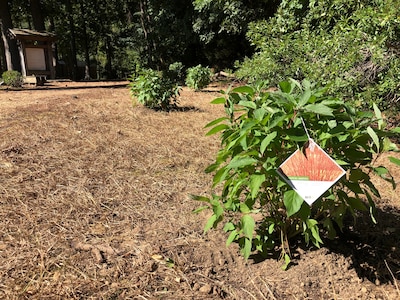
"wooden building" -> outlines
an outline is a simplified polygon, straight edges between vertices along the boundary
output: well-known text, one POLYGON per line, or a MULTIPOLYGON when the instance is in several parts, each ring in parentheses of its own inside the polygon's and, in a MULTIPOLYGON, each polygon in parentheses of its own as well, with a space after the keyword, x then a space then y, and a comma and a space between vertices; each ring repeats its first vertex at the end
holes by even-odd
POLYGON ((25 29, 9 29, 9 34, 12 39, 16 39, 17 41, 20 56, 21 66, 21 73, 25 79, 29 76, 35 76, 38 84, 42 83, 46 78, 55 79, 56 73, 55 69, 56 61, 53 51, 53 45, 56 39, 55 34, 48 32, 25 29))

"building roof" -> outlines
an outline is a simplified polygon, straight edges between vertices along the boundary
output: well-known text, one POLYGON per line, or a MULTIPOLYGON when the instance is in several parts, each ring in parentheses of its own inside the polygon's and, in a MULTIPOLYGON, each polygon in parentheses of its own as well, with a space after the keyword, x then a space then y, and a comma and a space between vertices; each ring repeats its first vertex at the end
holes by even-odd
POLYGON ((11 38, 21 40, 27 40, 46 41, 53 41, 57 39, 55 34, 50 32, 43 31, 39 31, 27 29, 22 29, 12 28, 14 29, 9 29, 9 32, 11 36, 11 38))

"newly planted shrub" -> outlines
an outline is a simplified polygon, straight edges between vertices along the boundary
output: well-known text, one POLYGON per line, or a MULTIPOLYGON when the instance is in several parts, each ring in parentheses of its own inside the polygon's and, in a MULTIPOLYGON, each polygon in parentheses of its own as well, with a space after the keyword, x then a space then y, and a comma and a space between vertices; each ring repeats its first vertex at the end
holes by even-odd
POLYGON ((162 73, 151 69, 147 69, 142 71, 140 75, 136 77, 132 77, 129 84, 131 97, 145 106, 150 108, 167 110, 177 104, 177 99, 181 88, 172 80, 168 77, 163 75, 162 73))
MULTIPOLYGON (((221 133, 222 146, 214 163, 205 171, 214 173, 213 186, 217 192, 213 192, 211 196, 193 196, 194 199, 208 203, 196 211, 211 207, 213 213, 205 227, 205 231, 215 227, 220 223, 224 223, 223 230, 229 233, 226 244, 237 241, 245 258, 255 251, 265 255, 279 249, 287 267, 290 260, 290 243, 292 239, 297 239, 301 236, 307 244, 310 242, 318 247, 322 244, 324 237, 334 238, 344 225, 343 220, 348 212, 354 216, 357 210, 369 210, 374 221, 374 204, 373 197, 380 197, 379 192, 371 180, 371 174, 374 173, 395 185, 394 179, 385 166, 374 166, 373 162, 383 152, 398 150, 388 137, 400 132, 399 128, 388 131, 378 107, 374 104, 374 112, 363 112, 355 110, 352 104, 325 95, 326 89, 316 88, 306 80, 301 83, 293 80, 279 82, 279 91, 268 92, 263 84, 238 87, 223 93, 223 97, 215 99, 212 103, 225 105, 226 115, 211 122, 206 126, 211 128, 207 135, 221 133), (309 138, 315 141, 340 165, 346 170, 346 175, 310 206, 287 184, 277 175, 277 169, 291 154, 301 148, 307 156, 305 145, 310 142, 309 138)), ((393 162, 399 164, 398 160, 391 158, 393 162)))
POLYGON ((2 75, 2 79, 4 80, 4 84, 8 86, 17 87, 21 87, 23 82, 23 80, 22 76, 20 72, 13 70, 9 70, 11 71, 5 71, 2 75))
POLYGON ((188 69, 187 72, 186 80, 185 82, 187 86, 197 91, 202 89, 208 85, 211 81, 211 72, 210 68, 201 66, 202 65, 198 65, 196 66, 188 69))

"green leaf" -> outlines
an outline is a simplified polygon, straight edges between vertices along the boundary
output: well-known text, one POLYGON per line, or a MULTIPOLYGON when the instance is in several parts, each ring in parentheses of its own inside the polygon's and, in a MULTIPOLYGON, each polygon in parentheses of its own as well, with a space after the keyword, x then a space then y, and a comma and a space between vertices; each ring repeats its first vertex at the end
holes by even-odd
POLYGON ((224 97, 218 97, 211 101, 211 104, 225 104, 226 100, 224 97))
POLYGON ((341 166, 345 166, 351 164, 347 162, 342 160, 335 160, 336 163, 341 166))
POLYGON ((196 214, 199 213, 204 210, 210 208, 209 206, 202 206, 196 209, 192 210, 192 213, 196 214))
POLYGON ((256 104, 254 102, 250 101, 242 101, 244 100, 241 101, 237 104, 248 108, 255 109, 257 108, 256 104))
POLYGON ((244 239, 244 245, 242 245, 242 253, 245 259, 247 260, 249 257, 251 253, 252 243, 251 239, 245 238, 244 239))
POLYGON ((232 92, 236 93, 240 93, 253 95, 255 91, 254 90, 252 87, 248 86, 239 86, 241 87, 237 87, 232 90, 232 92))
POLYGON ((387 137, 386 136, 383 140, 383 145, 382 152, 394 151, 398 152, 399 150, 398 146, 394 143, 387 137))
POLYGON ((366 195, 370 208, 369 206, 369 209, 371 220, 375 223, 373 224, 377 224, 377 222, 375 218, 376 211, 376 207, 371 195, 370 194, 367 190, 364 190, 364 194, 366 195))
POLYGON ((238 234, 239 233, 235 230, 233 230, 229 235, 226 241, 226 246, 229 246, 233 241, 237 240, 238 234))
POLYGON ((218 125, 213 128, 208 132, 207 131, 206 136, 209 136, 214 134, 223 130, 229 129, 229 126, 225 124, 222 124, 218 125))
POLYGON ((290 93, 292 89, 292 84, 291 86, 290 82, 286 81, 281 81, 280 83, 279 81, 279 86, 282 92, 286 93, 290 93))
POLYGON ((224 226, 223 230, 226 232, 227 232, 231 231, 235 229, 235 225, 231 222, 227 222, 224 226))
POLYGON ((276 138, 277 134, 277 132, 275 131, 266 136, 261 143, 260 148, 260 153, 263 154, 268 146, 271 142, 272 141, 276 138))
POLYGON ((379 139, 377 135, 373 129, 369 126, 367 128, 367 132, 372 139, 377 149, 377 152, 379 152, 380 148, 379 139))
POLYGON ((299 211, 304 201, 294 190, 289 190, 284 193, 284 204, 286 208, 287 212, 287 216, 289 217, 293 215, 299 211))
POLYGON ((273 233, 275 228, 275 224, 273 223, 269 225, 268 229, 268 233, 271 234, 273 233))
POLYGON ((311 213, 311 209, 309 205, 304 201, 303 202, 299 211, 298 210, 298 215, 300 218, 300 219, 304 221, 310 217, 311 213))
POLYGON ((228 168, 235 169, 240 168, 245 166, 250 165, 256 162, 257 162, 257 160, 253 158, 249 157, 234 157, 230 163, 228 164, 228 168))
POLYGON ((207 197, 196 195, 191 194, 190 196, 192 200, 205 202, 210 203, 210 199, 207 197))
POLYGON ((347 202, 350 206, 351 208, 356 210, 365 211, 366 209, 366 208, 363 202, 358 198, 353 197, 349 197, 347 200, 347 202))
POLYGON ((337 235, 337 233, 331 219, 328 218, 323 221, 323 225, 326 229, 328 233, 328 238, 330 239, 334 239, 337 235))
POLYGON ((331 116, 333 116, 333 109, 332 109, 325 105, 318 103, 320 104, 311 104, 304 106, 304 110, 314 113, 322 115, 331 116))
POLYGON ((400 127, 394 127, 396 128, 392 128, 390 131, 390 132, 395 133, 400 133, 400 127))
POLYGON ((387 168, 383 166, 378 166, 380 167, 373 167, 373 170, 377 175, 381 177, 385 177, 389 172, 387 168))
POLYGON ((218 184, 219 183, 224 180, 229 173, 229 169, 225 168, 227 167, 222 167, 224 168, 219 169, 216 173, 213 178, 213 184, 214 186, 218 184))
POLYGON ((323 242, 321 239, 319 234, 318 221, 317 221, 313 219, 307 219, 305 223, 307 228, 309 229, 312 235, 312 241, 315 246, 319 247, 319 244, 323 244, 323 242))
POLYGON ((227 117, 223 117, 219 118, 215 120, 212 121, 205 126, 205 128, 207 128, 217 124, 225 120, 229 120, 228 119, 227 117))
POLYGON ((264 183, 266 178, 265 174, 255 174, 250 176, 250 186, 251 195, 252 199, 255 199, 257 195, 262 184, 263 183, 264 183))
POLYGON ((396 183, 393 177, 387 168, 383 166, 378 166, 380 167, 372 167, 373 170, 375 174, 376 174, 382 178, 386 181, 391 183, 392 184, 392 188, 395 189, 396 187, 396 183))
POLYGON ((220 165, 220 163, 216 162, 208 166, 207 167, 205 170, 206 173, 210 173, 215 171, 220 165))
POLYGON ((214 225, 217 220, 217 217, 214 213, 208 220, 204 228, 204 233, 205 233, 214 226, 214 225))
POLYGON ((302 94, 298 103, 297 106, 298 109, 303 107, 306 103, 307 104, 312 94, 310 89, 306 89, 303 94, 302 94))
POLYGON ((248 213, 250 212, 250 208, 246 205, 248 204, 242 203, 241 202, 239 206, 240 208, 240 212, 244 213, 248 213))
POLYGON ((375 115, 378 120, 378 128, 379 130, 383 129, 386 125, 382 117, 381 111, 379 110, 378 106, 374 103, 373 102, 373 107, 375 114, 375 115))
POLYGON ((281 266, 281 269, 285 271, 287 270, 290 264, 291 260, 289 255, 285 253, 283 257, 284 261, 284 265, 281 266))
POLYGON ((247 214, 241 218, 241 226, 245 237, 251 240, 253 236, 255 225, 255 223, 254 218, 247 214))
POLYGON ((261 121, 264 117, 266 110, 263 108, 259 108, 255 110, 254 111, 253 113, 256 120, 261 121))
POLYGON ((224 210, 222 206, 221 205, 220 201, 216 200, 218 199, 213 199, 211 202, 214 214, 217 218, 217 219, 221 217, 223 214, 224 210))
POLYGON ((400 159, 396 158, 391 156, 390 158, 389 156, 389 161, 397 165, 398 166, 400 166, 400 159))

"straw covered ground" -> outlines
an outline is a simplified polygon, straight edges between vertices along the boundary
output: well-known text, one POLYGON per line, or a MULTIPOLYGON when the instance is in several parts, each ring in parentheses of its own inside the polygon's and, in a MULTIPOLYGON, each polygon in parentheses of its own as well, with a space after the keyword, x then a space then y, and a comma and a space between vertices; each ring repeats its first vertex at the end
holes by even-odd
MULTIPOLYGON (((219 147, 218 136, 205 137, 204 125, 223 114, 222 107, 209 104, 221 86, 211 86, 203 92, 182 91, 178 111, 158 112, 132 105, 125 82, 91 83, 52 82, 41 88, 24 88, 18 91, 0 90, 0 299, 400 299, 400 203, 398 192, 381 182, 383 199, 378 201, 377 226, 364 215, 339 239, 325 243, 321 249, 298 247, 295 251, 294 263, 288 271, 282 271, 276 258, 243 261, 235 244, 225 248, 225 237, 221 230, 203 235, 203 228, 209 212, 193 215, 192 210, 200 206, 189 198, 189 194, 206 194, 210 192, 212 176, 204 173, 206 166, 212 162, 219 147)), ((392 172, 400 179, 400 171, 391 166, 392 172)))

